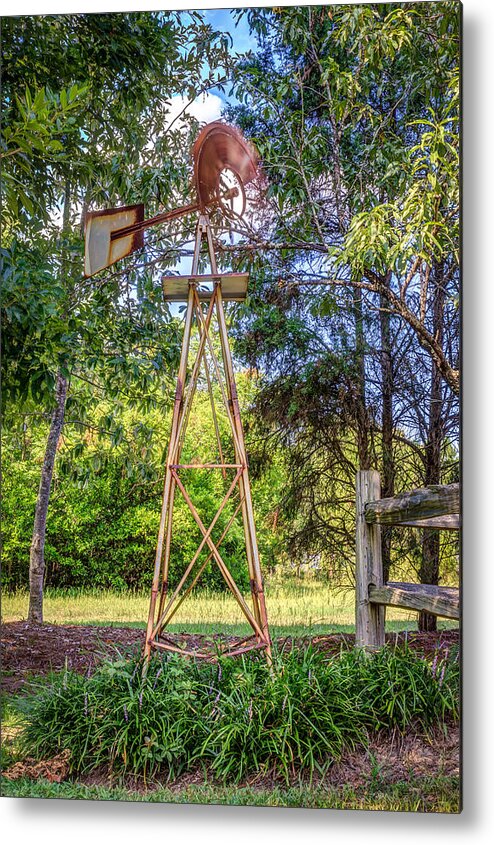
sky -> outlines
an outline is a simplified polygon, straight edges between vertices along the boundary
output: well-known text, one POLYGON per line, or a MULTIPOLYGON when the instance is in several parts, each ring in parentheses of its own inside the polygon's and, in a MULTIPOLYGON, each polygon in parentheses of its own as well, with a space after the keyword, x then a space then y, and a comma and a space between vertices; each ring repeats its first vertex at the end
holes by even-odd
POLYGON ((252 47, 252 37, 250 34, 245 16, 236 25, 230 9, 214 9, 205 11, 205 19, 214 29, 230 32, 234 41, 234 49, 238 52, 244 52, 252 47))
MULTIPOLYGON (((230 9, 215 9, 204 11, 205 21, 211 25, 214 30, 230 33, 233 41, 233 52, 239 54, 255 47, 255 42, 250 34, 246 19, 243 18, 236 24, 230 9)), ((201 122, 208 123, 220 119, 222 107, 227 100, 232 101, 228 96, 228 90, 221 92, 212 88, 211 92, 201 95, 187 108, 187 112, 201 122)), ((178 96, 173 96, 170 117, 172 121, 183 108, 186 103, 185 98, 178 96)))

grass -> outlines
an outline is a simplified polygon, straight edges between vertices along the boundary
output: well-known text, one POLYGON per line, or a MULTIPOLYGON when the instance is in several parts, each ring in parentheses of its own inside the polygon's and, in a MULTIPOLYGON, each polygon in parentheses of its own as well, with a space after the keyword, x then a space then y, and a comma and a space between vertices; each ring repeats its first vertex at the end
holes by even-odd
POLYGON ((0 771, 7 769, 16 759, 16 750, 22 729, 19 716, 19 703, 21 699, 18 697, 7 695, 2 692, 0 699, 1 742, 0 745, 0 771))
POLYGON ((326 786, 261 789, 250 787, 203 785, 190 785, 178 790, 164 787, 138 792, 119 787, 88 786, 77 782, 50 783, 44 779, 36 782, 26 779, 11 782, 3 779, 1 794, 7 797, 57 798, 87 800, 108 800, 189 804, 216 804, 236 806, 254 806, 289 807, 320 809, 350 809, 439 813, 458 813, 460 809, 458 777, 427 777, 381 785, 379 791, 369 791, 367 787, 357 790, 347 786, 341 787, 326 786))
MULTIPOLYGON (((354 632, 354 590, 338 590, 328 584, 312 581, 302 581, 285 584, 266 584, 266 600, 272 636, 297 636, 335 632, 354 632)), ((149 605, 149 593, 71 590, 67 592, 46 590, 44 602, 44 619, 49 624, 84 624, 144 627, 149 605)), ((241 612, 231 594, 212 592, 204 589, 192 594, 181 606, 173 624, 169 626, 169 631, 181 631, 186 628, 190 633, 209 634, 219 631, 234 635, 248 634, 250 628, 241 622, 241 612)), ((28 596, 25 590, 3 595, 2 618, 4 622, 19 621, 27 618, 28 596)), ((386 614, 387 630, 416 630, 417 613, 389 607, 386 614)), ((442 628, 457 627, 456 623, 441 620, 438 625, 442 628)))

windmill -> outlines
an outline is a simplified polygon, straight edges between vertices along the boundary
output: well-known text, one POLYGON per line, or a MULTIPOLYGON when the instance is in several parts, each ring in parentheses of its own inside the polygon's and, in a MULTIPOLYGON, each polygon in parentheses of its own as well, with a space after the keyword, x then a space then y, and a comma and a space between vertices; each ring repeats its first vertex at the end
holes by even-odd
POLYGON ((218 273, 209 213, 215 209, 227 216, 243 214, 246 205, 245 186, 255 178, 258 164, 257 155, 238 131, 227 124, 215 121, 201 130, 192 148, 195 201, 145 220, 143 204, 89 213, 86 219, 85 246, 85 275, 91 277, 142 246, 145 228, 197 213, 194 250, 190 275, 163 276, 164 300, 170 302, 186 302, 185 322, 166 463, 164 489, 154 568, 144 654, 148 659, 154 649, 213 659, 219 654, 234 656, 253 650, 264 650, 269 663, 271 659, 270 637, 256 533, 246 451, 224 307, 226 301, 243 301, 246 297, 249 277, 247 273, 218 273), (167 633, 167 627, 178 609, 199 581, 206 567, 215 564, 249 624, 250 635, 234 642, 227 640, 220 646, 195 648, 178 642, 167 633), (180 460, 201 370, 205 376, 211 407, 217 450, 215 458, 187 463, 180 460), (174 530, 174 506, 177 493, 182 496, 202 538, 176 585, 171 590, 169 576, 174 530), (185 476, 188 472, 221 472, 224 490, 213 519, 207 528, 186 486, 185 476), (245 559, 250 585, 250 607, 219 550, 239 514, 241 519, 245 544, 245 559), (213 388, 213 379, 217 387, 230 436, 230 459, 226 456, 222 445, 213 388), (211 273, 198 273, 203 241, 207 246, 211 273), (195 327, 197 342, 191 343, 195 327))

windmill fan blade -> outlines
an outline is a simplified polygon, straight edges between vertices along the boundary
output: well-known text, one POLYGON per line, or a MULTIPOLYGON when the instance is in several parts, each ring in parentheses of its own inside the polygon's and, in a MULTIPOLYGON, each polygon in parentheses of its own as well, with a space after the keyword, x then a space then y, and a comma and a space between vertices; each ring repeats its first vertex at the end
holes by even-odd
POLYGON ((110 266, 115 262, 143 246, 143 231, 137 231, 115 240, 111 240, 112 233, 120 229, 144 221, 144 204, 133 205, 88 213, 85 220, 85 250, 84 273, 87 278, 110 266))
POLYGON ((220 175, 222 171, 228 169, 233 171, 243 185, 253 180, 257 174, 258 155, 237 129, 221 122, 214 122, 205 126, 200 132, 193 146, 192 152, 194 163, 194 179, 198 200, 202 209, 219 199, 220 193, 220 175))

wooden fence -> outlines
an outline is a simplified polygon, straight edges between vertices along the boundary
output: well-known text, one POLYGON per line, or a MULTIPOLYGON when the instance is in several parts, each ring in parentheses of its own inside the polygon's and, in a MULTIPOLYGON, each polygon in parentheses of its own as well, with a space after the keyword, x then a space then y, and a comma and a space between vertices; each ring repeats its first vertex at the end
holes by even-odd
POLYGON ((376 470, 358 471, 356 485, 356 645, 369 650, 380 648, 384 643, 386 605, 421 611, 458 620, 460 611, 459 592, 458 588, 397 582, 383 583, 380 525, 395 525, 452 530, 460 529, 460 490, 458 484, 432 486, 406 492, 392 498, 380 499, 380 476, 376 470))

